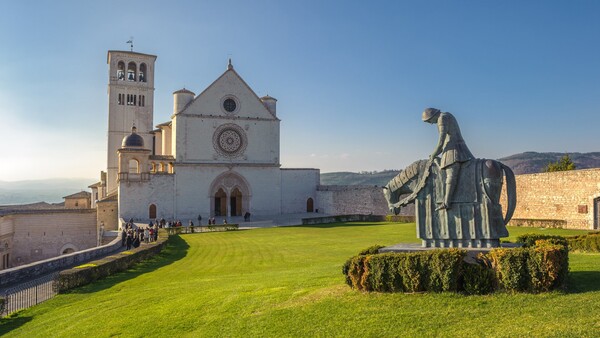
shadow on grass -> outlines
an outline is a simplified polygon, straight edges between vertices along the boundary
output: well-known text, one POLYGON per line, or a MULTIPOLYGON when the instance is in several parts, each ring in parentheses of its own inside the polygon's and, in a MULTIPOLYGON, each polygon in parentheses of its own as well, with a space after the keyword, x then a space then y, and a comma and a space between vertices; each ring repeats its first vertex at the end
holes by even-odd
POLYGON ((582 293, 589 292, 600 291, 600 271, 577 271, 569 273, 568 282, 568 293, 582 293))
POLYGON ((32 317, 19 317, 18 312, 14 314, 4 318, 0 318, 0 336, 1 336, 27 323, 33 319, 32 317))
POLYGON ((157 255, 145 261, 136 264, 127 270, 105 278, 96 281, 90 284, 64 292, 67 293, 79 294, 86 293, 91 293, 103 290, 125 281, 135 278, 141 275, 163 267, 173 263, 185 257, 190 246, 178 235, 174 236, 170 236, 167 246, 157 255))

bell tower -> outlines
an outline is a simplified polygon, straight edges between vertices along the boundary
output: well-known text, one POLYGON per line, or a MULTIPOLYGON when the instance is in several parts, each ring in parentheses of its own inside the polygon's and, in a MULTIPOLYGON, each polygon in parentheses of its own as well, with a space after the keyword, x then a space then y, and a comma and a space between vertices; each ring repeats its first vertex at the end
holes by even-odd
POLYGON ((153 129, 154 75, 154 69, 156 56, 129 51, 108 51, 107 60, 109 73, 108 94, 108 133, 107 162, 107 195, 117 191, 117 181, 119 162, 117 150, 121 147, 121 143, 124 137, 130 134, 132 125, 137 128, 137 132, 144 140, 145 145, 152 144, 152 137, 150 133, 153 129))

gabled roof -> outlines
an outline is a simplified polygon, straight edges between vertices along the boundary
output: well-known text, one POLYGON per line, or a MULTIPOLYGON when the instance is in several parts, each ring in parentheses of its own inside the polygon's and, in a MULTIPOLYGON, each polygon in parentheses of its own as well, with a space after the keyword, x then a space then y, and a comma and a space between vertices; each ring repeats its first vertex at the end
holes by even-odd
POLYGON ((102 182, 101 181, 97 182, 87 187, 90 188, 95 188, 100 187, 102 186, 102 182))
POLYGON ((84 191, 80 191, 80 192, 70 195, 63 197, 65 199, 85 198, 87 198, 91 197, 91 193, 89 192, 84 191))
POLYGON ((200 98, 210 89, 224 77, 230 72, 236 76, 240 81, 251 93, 257 101, 261 103, 267 113, 270 114, 273 119, 279 120, 264 104, 261 99, 254 91, 235 70, 231 64, 231 60, 229 64, 227 70, 223 73, 207 87, 200 93, 190 102, 186 106, 183 110, 178 113, 179 114, 185 112, 188 108, 192 106, 194 102, 200 98))

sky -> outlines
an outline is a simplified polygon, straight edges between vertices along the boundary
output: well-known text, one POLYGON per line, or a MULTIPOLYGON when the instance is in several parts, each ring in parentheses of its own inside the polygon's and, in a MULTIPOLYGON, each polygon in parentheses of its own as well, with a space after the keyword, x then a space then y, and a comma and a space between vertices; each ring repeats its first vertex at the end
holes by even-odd
POLYGON ((296 168, 321 168, 321 172, 401 169, 416 160, 427 158, 437 144, 437 127, 421 122, 422 110, 432 106, 455 115, 467 144, 476 157, 495 159, 525 151, 580 152, 599 151, 600 101, 600 1, 521 1, 449 0, 431 1, 112 1, 22 1, 0 0, 0 120, 3 124, 0 147, 0 181, 54 178, 97 178, 106 165, 108 50, 129 50, 126 41, 133 37, 134 51, 156 55, 154 117, 155 125, 169 120, 172 110, 172 92, 184 87, 198 94, 225 71, 228 57, 232 59, 235 69, 257 94, 277 97, 277 113, 281 121, 281 167, 296 168))

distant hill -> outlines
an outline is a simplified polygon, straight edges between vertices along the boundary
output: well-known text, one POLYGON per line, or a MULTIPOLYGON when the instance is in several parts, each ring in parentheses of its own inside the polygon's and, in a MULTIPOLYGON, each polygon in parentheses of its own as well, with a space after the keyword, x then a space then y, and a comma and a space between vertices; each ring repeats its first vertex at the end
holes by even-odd
POLYGON ((388 183, 389 179, 390 180, 400 172, 397 170, 387 170, 379 172, 364 172, 360 173, 348 172, 342 172, 324 173, 320 175, 321 183, 323 185, 375 185, 382 186, 388 183))
MULTIPOLYGON (((562 158, 567 153, 548 152, 549 153, 527 152, 517 154, 498 159, 500 161, 508 166, 517 174, 526 174, 543 172, 548 163, 555 162, 562 158)), ((576 166, 576 169, 581 169, 596 168, 600 167, 600 152, 591 152, 589 153, 568 153, 569 156, 576 166)))
MULTIPOLYGON (((388 183, 393 177, 399 173, 399 170, 387 170, 379 172, 364 172, 360 173, 350 172, 340 172, 324 173, 320 176, 322 185, 375 185, 382 186, 388 183)), ((498 159, 512 169, 515 174, 526 174, 543 172, 548 163, 555 162, 564 156, 566 153, 551 152, 547 153, 529 152, 525 152, 498 159)), ((588 153, 567 153, 575 164, 577 169, 600 168, 600 152, 592 152, 588 153)))
POLYGON ((0 181, 0 205, 24 204, 40 202, 59 203, 63 201, 62 197, 75 193, 82 190, 89 191, 88 186, 96 182, 94 179, 46 179, 44 180, 6 181, 0 181))

